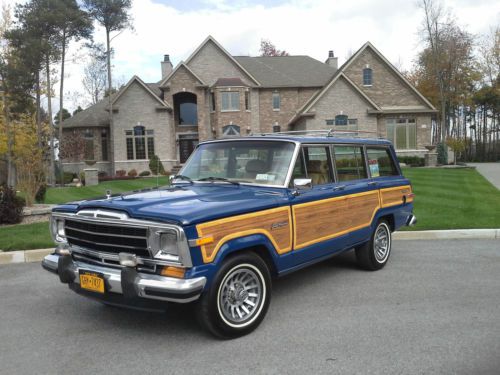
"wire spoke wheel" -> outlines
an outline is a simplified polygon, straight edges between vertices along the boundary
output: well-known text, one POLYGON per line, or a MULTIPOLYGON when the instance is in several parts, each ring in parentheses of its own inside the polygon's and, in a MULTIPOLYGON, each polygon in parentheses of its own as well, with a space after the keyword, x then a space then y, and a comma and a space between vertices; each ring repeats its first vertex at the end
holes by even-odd
POLYGON ((389 253, 390 245, 390 235, 387 230, 387 226, 380 225, 377 229, 374 238, 374 254, 377 262, 382 263, 385 261, 389 253))

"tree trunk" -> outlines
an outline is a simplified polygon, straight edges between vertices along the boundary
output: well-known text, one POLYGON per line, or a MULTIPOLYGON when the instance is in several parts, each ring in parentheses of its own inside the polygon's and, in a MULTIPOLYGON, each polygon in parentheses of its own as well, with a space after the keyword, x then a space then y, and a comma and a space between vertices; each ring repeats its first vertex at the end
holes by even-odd
POLYGON ((36 85, 35 89, 36 93, 36 118, 37 136, 38 146, 41 150, 43 146, 42 141, 42 131, 41 110, 41 103, 40 82, 40 72, 39 69, 36 73, 36 85))
POLYGON ((13 170, 12 151, 13 142, 12 135, 10 117, 8 106, 5 93, 5 88, 2 92, 2 100, 5 123, 6 128, 7 142, 7 186, 11 186, 14 187, 15 185, 13 170))
POLYGON ((110 33, 109 29, 106 29, 106 44, 107 48, 106 53, 107 62, 108 84, 108 97, 109 119, 109 140, 111 147, 109 148, 110 152, 109 158, 110 162, 110 167, 112 177, 115 173, 114 147, 113 142, 114 142, 113 123, 112 95, 112 78, 111 74, 110 39, 110 33))
MULTIPOLYGON (((61 72, 60 91, 59 108, 58 131, 58 149, 60 152, 62 143, 63 135, 62 129, 63 115, 63 110, 64 96, 63 92, 64 84, 65 59, 66 41, 66 32, 67 31, 63 30, 62 42, 61 61, 61 72)), ((60 183, 63 184, 65 179, 63 178, 64 174, 63 168, 62 159, 59 154, 59 171, 60 183)))
POLYGON ((54 133, 52 117, 51 91, 50 68, 50 62, 48 54, 46 57, 46 72, 47 78, 46 76, 47 86, 47 97, 48 103, 47 101, 48 115, 49 132, 50 140, 50 153, 49 158, 50 162, 49 169, 49 183, 51 186, 55 186, 55 171, 54 148, 54 133))

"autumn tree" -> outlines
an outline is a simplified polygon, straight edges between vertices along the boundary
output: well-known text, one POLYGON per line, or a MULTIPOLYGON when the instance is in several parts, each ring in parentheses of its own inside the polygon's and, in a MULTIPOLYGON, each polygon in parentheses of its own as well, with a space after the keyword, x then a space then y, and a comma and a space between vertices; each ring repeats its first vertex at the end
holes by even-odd
POLYGON ((260 56, 289 56, 288 52, 284 51, 286 50, 281 50, 277 49, 275 45, 270 41, 265 39, 261 39, 259 53, 260 51, 260 56))

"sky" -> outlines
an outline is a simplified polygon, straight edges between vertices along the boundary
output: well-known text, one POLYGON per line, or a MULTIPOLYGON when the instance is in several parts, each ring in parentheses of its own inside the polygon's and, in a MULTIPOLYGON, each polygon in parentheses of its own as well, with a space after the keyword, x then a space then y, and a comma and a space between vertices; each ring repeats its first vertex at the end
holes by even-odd
MULTIPOLYGON (((341 64, 366 41, 372 42, 393 64, 404 69, 410 69, 418 51, 423 47, 419 42, 419 32, 423 15, 417 4, 417 0, 261 0, 133 0, 132 14, 134 30, 127 30, 116 36, 111 43, 115 53, 113 61, 113 73, 118 83, 125 84, 133 75, 137 75, 147 82, 158 82, 161 78, 160 62, 165 54, 169 54, 174 65, 187 58, 193 51, 210 34, 233 55, 258 55, 261 39, 268 39, 280 49, 292 55, 308 55, 321 61, 326 60, 329 50, 333 50, 341 64)), ((500 23, 500 0, 442 0, 443 5, 456 15, 459 24, 473 34, 482 34, 500 23)), ((81 82, 87 53, 75 42, 70 47, 65 86, 65 106, 71 110, 80 104, 84 109, 88 104, 81 82)), ((103 29, 97 27, 94 40, 104 42, 105 34, 103 29)), ((16 0, 0 0, 0 2, 14 4, 16 0)), ((54 101, 55 113, 59 104, 54 101)))

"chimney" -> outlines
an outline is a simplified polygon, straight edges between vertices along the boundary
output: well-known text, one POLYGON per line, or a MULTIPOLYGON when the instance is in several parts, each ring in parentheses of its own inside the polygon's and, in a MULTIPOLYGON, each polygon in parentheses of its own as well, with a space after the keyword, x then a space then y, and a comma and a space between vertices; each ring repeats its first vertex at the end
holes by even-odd
POLYGON ((334 56, 334 54, 333 50, 330 50, 328 54, 328 57, 326 61, 324 62, 336 70, 338 69, 338 58, 334 56))
POLYGON ((169 75, 172 71, 173 70, 173 66, 171 62, 168 54, 166 54, 165 56, 164 54, 164 59, 161 63, 161 67, 162 79, 163 79, 169 75))

